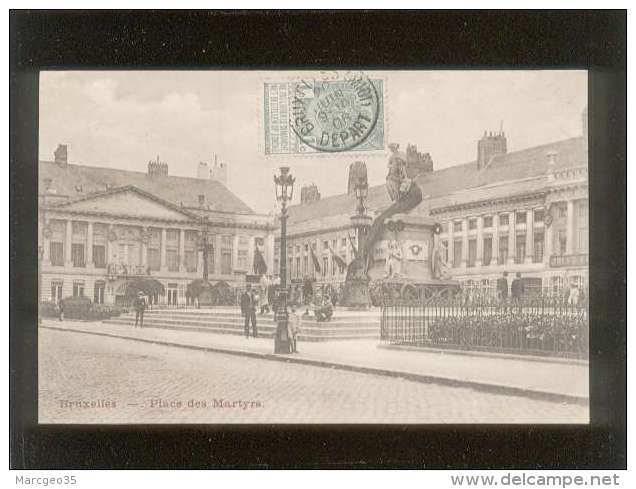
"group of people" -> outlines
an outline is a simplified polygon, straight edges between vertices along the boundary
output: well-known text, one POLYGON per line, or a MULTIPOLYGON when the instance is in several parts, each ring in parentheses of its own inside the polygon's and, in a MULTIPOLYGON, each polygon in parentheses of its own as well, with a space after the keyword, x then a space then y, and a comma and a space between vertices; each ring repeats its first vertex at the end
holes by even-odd
MULTIPOLYGON (((503 276, 497 280, 497 297, 499 301, 506 302, 509 298, 513 301, 518 301, 524 298, 527 292, 525 283, 521 277, 521 273, 517 272, 509 288, 508 285, 508 272, 503 272, 503 276)), ((568 281, 566 277, 566 286, 563 292, 568 305, 578 305, 582 303, 584 293, 580 289, 577 283, 568 281)))
MULTIPOLYGON (((246 289, 240 299, 240 304, 241 312, 244 318, 244 331, 246 339, 250 337, 250 324, 253 338, 257 338, 258 334, 256 312, 259 306, 259 295, 258 291, 252 288, 251 284, 247 284, 246 289)), ((302 321, 301 317, 297 312, 295 304, 291 304, 291 311, 288 316, 288 335, 290 347, 290 352, 294 353, 297 352, 297 337, 300 330, 302 321)), ((268 301, 268 307, 274 301, 268 301)), ((263 313, 262 307, 260 312, 263 313)))

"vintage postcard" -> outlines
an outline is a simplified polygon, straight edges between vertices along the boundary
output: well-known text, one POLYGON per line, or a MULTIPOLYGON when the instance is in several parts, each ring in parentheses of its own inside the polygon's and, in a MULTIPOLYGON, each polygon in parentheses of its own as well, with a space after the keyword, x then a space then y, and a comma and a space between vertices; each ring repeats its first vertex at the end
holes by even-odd
POLYGON ((506 71, 216 71, 41 71, 39 101, 38 262, 39 306, 38 422, 50 424, 252 424, 265 423, 428 424, 585 424, 589 423, 589 238, 587 72, 578 70, 506 71))

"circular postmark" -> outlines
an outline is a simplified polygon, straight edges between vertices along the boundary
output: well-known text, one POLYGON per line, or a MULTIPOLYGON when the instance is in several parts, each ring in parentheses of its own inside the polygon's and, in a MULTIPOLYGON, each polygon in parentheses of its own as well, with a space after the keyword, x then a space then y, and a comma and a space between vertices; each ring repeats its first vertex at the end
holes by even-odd
POLYGON ((317 151, 326 152, 340 152, 350 150, 362 144, 374 132, 380 112, 380 102, 377 89, 372 80, 362 74, 357 73, 346 76, 340 79, 316 80, 301 80, 294 84, 294 91, 291 106, 290 125, 301 142, 317 151))

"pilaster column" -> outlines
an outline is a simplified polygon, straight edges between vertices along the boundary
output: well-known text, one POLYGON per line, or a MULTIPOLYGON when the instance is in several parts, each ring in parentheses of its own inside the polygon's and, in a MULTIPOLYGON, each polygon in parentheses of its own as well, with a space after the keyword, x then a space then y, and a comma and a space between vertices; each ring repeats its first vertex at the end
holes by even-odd
POLYGON ((499 237, 498 233, 499 221, 499 214, 493 215, 492 250, 492 259, 491 264, 496 265, 500 264, 499 261, 499 237))
POLYGON ((180 272, 184 272, 186 270, 185 263, 185 230, 180 228, 179 237, 179 245, 178 250, 179 258, 178 256, 179 270, 180 272))
POLYGON ((544 227, 544 251, 543 262, 547 265, 549 265, 551 254, 552 256, 553 240, 553 225, 547 226, 546 224, 544 227))
POLYGON ((66 222, 65 244, 64 249, 64 259, 66 267, 72 267, 72 221, 68 220, 66 222))
POLYGON ((517 215, 516 211, 513 211, 508 214, 508 265, 514 265, 515 261, 515 257, 517 254, 517 215))
POLYGON ((571 256, 574 252, 574 200, 567 200, 567 231, 566 254, 571 256))
POLYGON ((526 211, 526 252, 525 263, 532 263, 534 254, 534 209, 531 208, 526 211))
POLYGON ((112 251, 111 236, 113 232, 113 225, 108 223, 106 239, 105 251, 106 257, 105 256, 107 267, 112 261, 112 251))
POLYGON ((477 236, 476 257, 475 266, 478 267, 482 266, 483 258, 483 216, 477 216, 477 236))
POLYGON ((468 258, 468 219, 462 219, 462 250, 461 267, 466 269, 468 258))
POLYGON ((448 264, 452 269, 454 262, 454 243, 453 226, 453 222, 451 219, 448 223, 448 234, 447 232, 448 240, 448 264))
POLYGON ((141 264, 145 271, 148 267, 147 253, 148 245, 148 241, 149 237, 148 235, 149 231, 147 227, 142 228, 141 251, 141 264))
POLYGON ((86 255, 86 264, 87 268, 94 268, 93 257, 93 222, 88 222, 87 227, 86 255))
POLYGON ((160 259, 160 268, 161 272, 167 272, 166 253, 167 229, 163 228, 161 230, 160 259))

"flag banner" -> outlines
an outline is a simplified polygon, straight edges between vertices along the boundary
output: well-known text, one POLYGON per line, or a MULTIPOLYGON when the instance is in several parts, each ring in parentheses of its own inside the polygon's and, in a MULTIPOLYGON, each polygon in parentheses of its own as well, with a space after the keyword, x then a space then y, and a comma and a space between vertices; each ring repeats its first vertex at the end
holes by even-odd
POLYGON ((310 251, 312 260, 314 266, 314 270, 319 273, 321 273, 321 267, 318 258, 317 258, 313 249, 313 247, 310 247, 310 251))
POLYGON ((340 268, 342 270, 346 269, 347 265, 346 261, 333 250, 331 246, 329 246, 329 250, 333 256, 336 262, 340 268))

